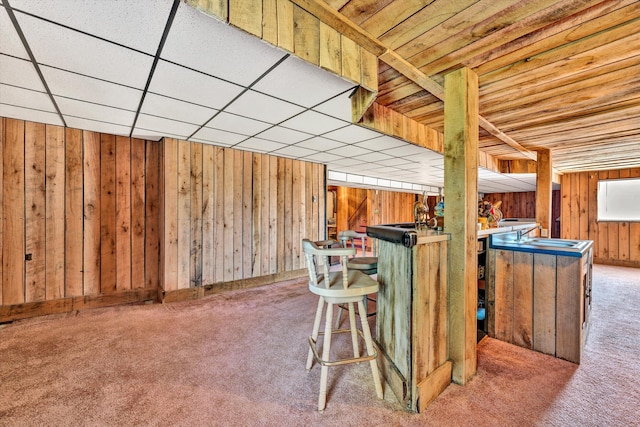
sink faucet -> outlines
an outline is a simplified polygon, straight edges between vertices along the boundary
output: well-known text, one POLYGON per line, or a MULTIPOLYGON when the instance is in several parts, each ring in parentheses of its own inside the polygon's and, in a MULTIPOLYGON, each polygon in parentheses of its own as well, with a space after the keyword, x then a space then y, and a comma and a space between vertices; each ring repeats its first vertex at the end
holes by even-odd
POLYGON ((524 235, 526 235, 535 230, 542 227, 540 226, 542 225, 535 225, 535 226, 530 228, 525 231, 521 230, 522 229, 517 230, 517 241, 520 241, 524 235))

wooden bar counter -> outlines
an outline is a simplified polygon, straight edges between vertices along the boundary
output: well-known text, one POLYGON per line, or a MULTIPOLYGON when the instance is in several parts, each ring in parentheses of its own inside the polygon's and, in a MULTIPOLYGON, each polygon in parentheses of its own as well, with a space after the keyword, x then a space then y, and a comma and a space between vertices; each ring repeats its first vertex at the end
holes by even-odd
POLYGON ((367 227, 367 234, 379 240, 378 273, 379 290, 377 304, 376 339, 379 350, 378 354, 379 366, 390 388, 407 410, 419 412, 451 383, 451 363, 448 359, 448 325, 447 248, 450 235, 430 230, 415 230, 412 223, 367 227))

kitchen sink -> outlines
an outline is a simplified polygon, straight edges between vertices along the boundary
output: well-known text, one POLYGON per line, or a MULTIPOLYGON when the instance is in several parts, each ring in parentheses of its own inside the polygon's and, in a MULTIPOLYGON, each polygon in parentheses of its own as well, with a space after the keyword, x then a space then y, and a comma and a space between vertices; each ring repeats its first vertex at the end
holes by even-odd
POLYGON ((552 239, 544 238, 531 238, 529 239, 522 239, 521 243, 540 246, 562 247, 566 248, 579 247, 583 241, 569 240, 552 239))
POLYGON ((589 247, 594 243, 589 240, 554 239, 550 238, 527 237, 518 239, 516 231, 491 235, 490 247, 497 249, 505 249, 518 251, 561 255, 580 256, 589 247))

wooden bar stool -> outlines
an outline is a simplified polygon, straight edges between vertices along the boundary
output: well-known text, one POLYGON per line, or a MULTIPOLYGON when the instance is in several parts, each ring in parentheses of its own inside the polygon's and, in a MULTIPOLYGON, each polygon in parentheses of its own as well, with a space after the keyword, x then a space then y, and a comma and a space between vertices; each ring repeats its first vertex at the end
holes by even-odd
POLYGON ((302 244, 309 274, 309 288, 311 292, 319 296, 312 334, 309 338, 310 347, 306 367, 308 371, 312 368, 314 359, 321 367, 321 381, 318 408, 321 412, 326 406, 328 367, 360 362, 369 361, 378 398, 383 399, 383 392, 376 360, 377 352, 375 351, 363 302, 364 296, 377 293, 378 289, 377 281, 357 270, 348 270, 346 266, 348 257, 356 252, 354 248, 323 248, 307 239, 303 239, 302 244), (332 333, 345 333, 350 331, 353 347, 354 357, 348 359, 330 360, 330 350, 332 333), (349 313, 350 329, 332 329, 333 306, 336 304, 347 304, 349 313), (330 256, 340 256, 342 261, 341 271, 329 272, 329 260, 330 256), (367 352, 367 356, 360 356, 358 338, 359 334, 364 339, 367 352), (361 321, 361 330, 357 330, 354 303, 358 304, 361 321), (317 348, 317 337, 323 333, 322 356, 319 356, 317 348), (320 325, 326 302, 326 308, 324 333, 320 332, 320 325), (322 267, 322 273, 318 273, 318 267, 322 267))

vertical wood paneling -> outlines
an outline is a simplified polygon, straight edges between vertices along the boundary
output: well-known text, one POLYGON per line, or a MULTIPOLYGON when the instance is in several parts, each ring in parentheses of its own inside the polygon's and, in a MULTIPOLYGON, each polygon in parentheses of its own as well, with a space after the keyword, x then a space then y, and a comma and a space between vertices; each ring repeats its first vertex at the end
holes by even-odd
POLYGON ((536 253, 534 256, 534 276, 536 280, 533 297, 534 322, 533 329, 534 333, 533 344, 533 349, 551 355, 555 355, 555 326, 556 312, 555 308, 556 294, 556 256, 536 253))
MULTIPOLYGON (((0 245, 2 245, 2 250, 0 250, 0 304, 4 304, 4 300, 3 296, 4 286, 2 278, 3 276, 3 266, 4 262, 3 258, 4 246, 3 234, 4 224, 4 202, 3 191, 0 191, 0 245)), ((0 159, 4 159, 5 133, 6 128, 5 123, 6 118, 0 117, 0 159)), ((4 177, 4 161, 0 161, 0 177, 4 177)), ((0 182, 0 189, 2 189, 4 184, 0 182)))
POLYGON ((300 166, 301 162, 293 160, 291 163, 292 197, 291 206, 291 249, 292 269, 297 269, 301 267, 299 250, 301 243, 301 205, 304 195, 302 194, 303 188, 301 184, 300 166))
MULTIPOLYGON (((45 192, 46 215, 45 232, 46 269, 45 276, 47 300, 64 298, 64 215, 65 205, 64 201, 65 171, 64 128, 50 125, 46 125, 45 162, 46 185, 45 192)), ((5 240, 8 237, 5 232, 5 240)), ((7 197, 5 193, 5 203, 7 197)))
POLYGON ((570 214, 569 217, 569 232, 572 239, 579 239, 579 228, 580 224, 579 220, 580 204, 580 185, 579 174, 570 174, 570 188, 578 191, 571 191, 569 195, 570 214))
POLYGON ((215 167, 215 213, 214 236, 214 251, 215 255, 214 268, 215 282, 220 282, 224 280, 225 276, 225 269, 226 253, 224 249, 224 241, 228 238, 227 234, 225 212, 224 208, 225 194, 225 175, 224 171, 225 159, 225 149, 216 146, 214 155, 215 167))
MULTIPOLYGON (((607 226, 608 232, 608 242, 609 258, 615 260, 619 259, 619 222, 609 222, 607 226)), ((608 179, 619 179, 619 170, 613 170, 608 172, 608 179)))
MULTIPOLYGON (((588 216, 589 204, 589 180, 588 173, 584 172, 579 174, 579 186, 580 188, 577 213, 578 217, 579 227, 578 239, 583 240, 589 240, 589 220, 588 216)), ((556 219, 553 217, 552 221, 556 219)))
MULTIPOLYGON (((599 232, 597 248, 597 257, 601 259, 608 259, 610 255, 609 250, 609 234, 608 230, 609 224, 608 222, 599 222, 598 226, 599 228, 599 232)), ((598 176, 599 180, 608 179, 608 171, 599 171, 598 176)))
POLYGON ((83 295, 83 204, 83 169, 82 134, 81 130, 66 128, 65 133, 65 241, 65 297, 83 295))
POLYGON ((100 268, 101 276, 100 282, 102 293, 108 293, 116 290, 116 188, 115 177, 116 171, 115 167, 116 157, 116 138, 112 135, 101 134, 100 138, 101 156, 100 154, 101 168, 101 191, 100 195, 101 217, 101 252, 100 256, 101 264, 100 268))
POLYGON ((262 37, 262 0, 229 0, 228 12, 229 14, 229 23, 245 31, 258 37, 262 37))
POLYGON ((175 290, 178 289, 178 177, 178 141, 171 138, 164 138, 163 163, 163 173, 161 177, 163 180, 163 191, 161 195, 163 199, 163 213, 161 217, 163 220, 163 241, 161 245, 161 260, 164 264, 162 271, 162 286, 165 291, 175 290))
POLYGON ((263 198, 262 177, 262 155, 258 154, 254 154, 252 158, 253 180, 253 191, 252 208, 254 213, 252 217, 252 235, 251 244, 253 252, 251 271, 252 271, 251 277, 259 276, 262 269, 262 258, 263 254, 261 245, 262 239, 262 224, 263 212, 260 208, 262 203, 263 198))
POLYGON ((533 255, 532 253, 514 252, 514 268, 513 273, 514 277, 513 281, 514 291, 513 295, 514 299, 514 307, 513 342, 519 346, 531 349, 533 345, 533 255))
POLYGON ((202 259, 202 284, 205 285, 215 283, 214 250, 214 242, 215 237, 214 233, 215 225, 215 189, 216 185, 215 178, 215 147, 206 143, 202 148, 203 159, 202 174, 202 259))
MULTIPOLYGON (((232 150, 234 158, 233 181, 233 187, 229 187, 233 196, 233 203, 232 210, 234 226, 233 229, 233 278, 237 280, 242 278, 243 270, 243 212, 243 179, 244 175, 243 166, 243 151, 232 150)), ((228 244, 227 240, 224 244, 228 244)))
POLYGON ((259 273, 256 268, 254 275, 265 275, 270 273, 270 249, 271 243, 275 240, 271 240, 271 219, 270 215, 271 209, 271 204, 275 205, 275 200, 271 201, 270 196, 270 190, 272 185, 275 187, 275 183, 271 184, 270 177, 270 156, 264 155, 255 155, 259 157, 261 165, 260 190, 260 204, 258 208, 260 211, 260 265, 261 267, 259 273))
POLYGON ((84 234, 83 238, 84 276, 84 293, 90 295, 100 293, 101 287, 101 176, 101 154, 100 135, 95 132, 83 131, 83 173, 84 211, 83 220, 84 234))
POLYGON ((278 32, 277 9, 277 0, 262 0, 262 8, 263 12, 262 21, 262 39, 273 45, 278 45, 278 32))
POLYGON ((292 241, 293 235, 292 224, 293 224, 291 208, 292 204, 292 185, 293 181, 292 176, 292 159, 284 159, 284 185, 283 206, 283 212, 284 224, 283 229, 284 251, 284 270, 289 272, 293 267, 293 261, 291 252, 292 248, 292 241))
POLYGON ((131 141, 129 137, 116 136, 116 184, 116 290, 126 290, 131 289, 131 141))
POLYGON ((278 260, 277 256, 279 252, 280 248, 279 244, 280 240, 278 236, 281 221, 278 221, 278 210, 280 199, 279 193, 280 185, 278 181, 278 169, 279 159, 273 156, 269 157, 269 198, 270 202, 269 207, 269 239, 270 243, 269 252, 269 273, 273 274, 279 271, 278 264, 278 260))
POLYGON ((146 145, 144 140, 136 139, 132 139, 131 142, 131 288, 143 288, 146 286, 145 275, 145 234, 146 222, 145 199, 146 185, 145 187, 146 173, 146 145))
POLYGON ((150 288, 157 288, 160 284, 160 247, 161 221, 160 217, 161 185, 161 181, 160 166, 162 162, 162 157, 160 152, 161 144, 147 140, 146 147, 145 192, 145 287, 150 288))
POLYGON ((44 301, 45 297, 45 172, 45 125, 26 121, 25 128, 25 254, 31 254, 32 259, 25 262, 26 302, 44 301))
POLYGON ((243 202, 242 209, 242 255, 241 278, 247 278, 252 277, 252 223, 253 206, 252 204, 253 196, 252 192, 253 174, 253 157, 252 153, 248 151, 243 151, 243 165, 242 198, 243 202))
POLYGON ((309 13, 296 5, 293 5, 293 35, 294 47, 293 52, 299 57, 315 65, 319 65, 320 61, 320 23, 319 19, 309 13))
POLYGON ((278 38, 278 46, 283 49, 289 52, 294 52, 294 29, 293 4, 288 0, 276 0, 277 4, 278 38))
POLYGON ((495 268, 495 317, 496 321, 495 328, 495 338, 508 342, 512 342, 513 338, 513 300, 514 296, 513 271, 513 251, 496 251, 495 268))
POLYGON ((191 148, 190 166, 191 170, 191 210, 190 251, 190 287, 202 286, 203 264, 203 252, 202 248, 203 244, 203 155, 202 144, 191 142, 191 148))
POLYGON ((598 231, 599 229, 597 221, 597 194, 598 174, 591 171, 588 175, 588 204, 588 214, 589 232, 588 239, 593 241, 597 246, 598 236, 598 231))
POLYGON ((177 243, 178 247, 178 264, 177 268, 178 278, 178 289, 181 289, 190 287, 190 277, 191 271, 190 267, 191 255, 191 217, 192 213, 191 208, 191 143, 181 140, 177 142, 178 146, 178 192, 177 209, 178 239, 177 243))
POLYGON ((320 41, 320 61, 319 66, 334 73, 340 75, 342 71, 341 40, 341 36, 339 32, 321 21, 320 24, 319 32, 320 41))
POLYGON ((224 163, 223 170, 224 176, 223 199, 224 221, 224 234, 223 238, 224 246, 224 271, 223 280, 228 281, 233 280, 234 276, 234 218, 233 214, 234 204, 234 150, 224 149, 224 163))
MULTIPOLYGON (((25 201, 24 184, 24 173, 25 125, 23 121, 10 119, 5 119, 5 132, 3 152, 3 187, 2 185, 4 207, 3 212, 4 216, 2 226, 3 230, 2 265, 3 303, 7 305, 25 303, 24 274, 24 205, 25 201)), ((63 173, 60 179, 64 179, 63 173)))

